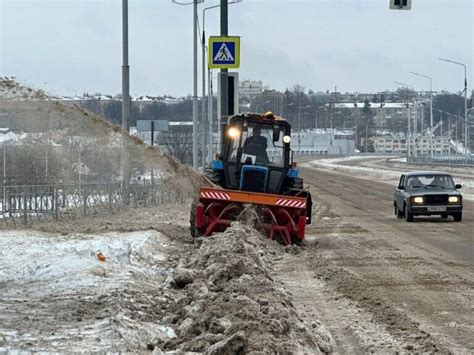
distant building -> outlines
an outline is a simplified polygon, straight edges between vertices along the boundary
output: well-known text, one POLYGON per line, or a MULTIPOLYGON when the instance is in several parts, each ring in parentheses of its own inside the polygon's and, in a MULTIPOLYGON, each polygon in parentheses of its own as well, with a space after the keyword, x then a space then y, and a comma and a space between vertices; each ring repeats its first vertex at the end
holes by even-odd
POLYGON ((407 154, 410 147, 410 156, 425 156, 431 154, 431 145, 433 148, 433 155, 447 155, 455 151, 455 143, 449 137, 443 136, 444 137, 439 136, 433 137, 432 142, 429 136, 421 136, 413 137, 410 141, 410 146, 408 147, 407 138, 402 134, 392 134, 379 137, 373 137, 375 152, 384 153, 394 153, 407 154))
POLYGON ((309 94, 309 97, 311 101, 313 101, 318 104, 321 105, 325 104, 331 101, 330 99, 331 97, 329 93, 330 92, 326 92, 318 91, 319 92, 314 92, 309 94))
POLYGON ((239 82, 239 94, 240 98, 245 99, 250 99, 262 93, 263 91, 263 86, 262 81, 245 80, 239 82))
MULTIPOLYGON (((406 103, 383 102, 377 103, 370 102, 370 108, 373 113, 373 117, 375 126, 381 128, 387 127, 388 121, 400 123, 406 122, 409 112, 406 103)), ((362 116, 362 110, 365 104, 364 102, 342 102, 340 103, 334 103, 333 106, 336 110, 348 113, 353 118, 352 121, 362 116)))
POLYGON ((350 155, 355 153, 355 148, 354 131, 338 131, 334 129, 313 129, 311 130, 303 130, 300 135, 298 132, 292 132, 292 149, 296 155, 350 155))
POLYGON ((284 94, 275 90, 266 90, 261 93, 253 98, 250 103, 250 111, 252 112, 261 113, 269 111, 273 112, 276 115, 281 115, 283 108, 284 94))

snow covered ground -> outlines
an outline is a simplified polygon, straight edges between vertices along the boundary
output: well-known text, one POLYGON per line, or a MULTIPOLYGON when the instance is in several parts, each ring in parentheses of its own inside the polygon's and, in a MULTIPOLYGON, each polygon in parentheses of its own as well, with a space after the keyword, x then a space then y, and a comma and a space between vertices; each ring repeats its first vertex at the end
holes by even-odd
POLYGON ((387 156, 352 156, 346 157, 316 160, 308 163, 301 164, 312 167, 328 169, 343 174, 351 174, 357 177, 370 180, 375 180, 392 184, 395 188, 402 172, 413 170, 440 170, 452 173, 455 181, 463 186, 461 190, 465 199, 474 200, 474 169, 470 167, 437 166, 433 167, 420 166, 407 164, 405 158, 395 158, 387 156))
POLYGON ((157 338, 172 338, 176 336, 172 329, 155 322, 139 321, 129 311, 146 313, 146 309, 135 311, 134 304, 139 302, 132 291, 128 293, 122 290, 135 290, 141 297, 150 298, 158 296, 152 291, 167 280, 166 256, 169 240, 159 232, 151 231, 89 235, 80 234, 64 236, 28 231, 1 231, 0 239, 0 350, 13 352, 27 349, 31 351, 49 351, 52 345, 56 351, 97 351, 116 348, 127 349, 136 349, 157 338), (107 258, 101 262, 96 255, 99 251, 107 258))

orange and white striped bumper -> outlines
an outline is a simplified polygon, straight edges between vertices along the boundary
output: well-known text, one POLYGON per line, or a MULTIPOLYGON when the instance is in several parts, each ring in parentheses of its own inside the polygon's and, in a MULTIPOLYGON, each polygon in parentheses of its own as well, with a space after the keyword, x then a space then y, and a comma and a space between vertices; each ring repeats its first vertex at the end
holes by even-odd
POLYGON ((267 194, 235 190, 217 189, 202 187, 200 190, 200 200, 204 202, 207 200, 214 200, 234 202, 248 203, 260 205, 275 206, 291 208, 297 208, 302 209, 306 208, 306 197, 299 197, 267 194))

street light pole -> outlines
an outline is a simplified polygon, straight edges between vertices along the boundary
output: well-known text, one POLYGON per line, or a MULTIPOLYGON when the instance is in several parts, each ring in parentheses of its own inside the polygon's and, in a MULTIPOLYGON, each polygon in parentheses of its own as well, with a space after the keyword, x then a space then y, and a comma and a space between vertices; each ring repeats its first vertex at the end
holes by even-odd
POLYGON ((257 113, 260 111, 257 109, 259 106, 263 106, 263 111, 265 111, 266 104, 271 102, 271 100, 268 100, 264 102, 259 104, 255 104, 256 112, 257 113))
POLYGON ((318 113, 321 111, 327 111, 327 108, 323 106, 320 106, 316 108, 315 113, 315 128, 316 132, 318 128, 318 113))
POLYGON ((194 0, 193 3, 193 94, 192 99, 193 133, 193 168, 197 170, 198 164, 198 106, 197 71, 197 19, 198 15, 197 12, 198 0, 194 0))
MULTIPOLYGON (((220 114, 218 117, 218 130, 220 133, 219 142, 221 142, 223 133, 221 129, 221 121, 223 117, 228 117, 229 113, 228 87, 228 69, 221 69, 220 72, 221 74, 219 78, 220 82, 220 114)), ((220 36, 228 36, 228 0, 220 0, 220 36)))
MULTIPOLYGON (((204 146, 207 142, 208 147, 207 152, 208 159, 208 163, 212 162, 213 142, 212 119, 212 101, 213 99, 211 91, 212 79, 212 74, 211 70, 208 65, 207 72, 207 79, 208 91, 207 98, 205 93, 206 83, 206 75, 205 71, 206 63, 206 55, 205 55, 207 47, 206 44, 205 21, 206 15, 206 11, 212 9, 217 8, 221 6, 221 4, 217 4, 219 5, 210 6, 203 9, 202 16, 202 37, 201 41, 202 49, 202 115, 202 119, 203 135, 208 136, 207 141, 203 143, 203 157, 204 155, 204 146), (206 102, 206 98, 207 100, 207 123, 206 120, 205 108, 206 102), (204 133, 207 128, 208 132, 204 133)), ((228 3, 229 5, 240 2, 243 0, 235 0, 228 3)), ((204 162, 203 165, 204 168, 204 162)))
POLYGON ((201 131, 202 137, 201 136, 202 169, 203 173, 205 168, 206 162, 206 153, 205 155, 206 147, 206 96, 205 89, 206 91, 205 81, 206 83, 205 66, 206 63, 205 58, 205 34, 204 23, 205 13, 203 9, 203 25, 201 42, 202 56, 201 60, 202 62, 202 86, 201 109, 202 107, 201 114, 201 131))
POLYGON ((295 104, 293 103, 288 103, 290 104, 282 105, 281 108, 281 112, 282 110, 281 114, 283 117, 283 108, 287 107, 292 106, 295 104))
MULTIPOLYGON (((207 104, 207 125, 204 124, 205 118, 205 111, 204 107, 206 99, 205 96, 205 76, 205 67, 206 59, 205 61, 206 44, 205 19, 206 11, 215 8, 219 7, 221 5, 215 5, 203 9, 202 34, 202 84, 203 96, 202 101, 203 107, 202 111, 203 115, 203 128, 205 127, 209 130, 208 135, 208 149, 207 153, 208 159, 209 164, 212 160, 213 142, 212 119, 212 102, 213 98, 211 92, 212 79, 211 74, 211 70, 208 65, 207 72, 207 83, 208 87, 207 104)), ((204 156, 204 150, 203 153, 204 156)), ((204 169, 204 163, 203 166, 204 169)))
POLYGON ((198 144, 199 146, 198 133, 199 124, 198 119, 198 79, 197 75, 198 67, 197 38, 198 34, 197 30, 198 14, 198 4, 205 0, 194 0, 191 2, 183 3, 176 0, 172 0, 173 3, 180 5, 193 5, 193 87, 192 104, 193 130, 192 134, 193 138, 192 149, 192 163, 193 169, 197 169, 198 165, 198 144))
POLYGON ((432 77, 422 74, 414 72, 409 72, 414 75, 415 75, 429 79, 430 83, 430 144, 431 156, 433 159, 433 131, 432 133, 433 127, 433 120, 432 95, 433 90, 432 89, 432 77))
POLYGON ((462 66, 464 67, 464 98, 465 98, 464 102, 465 124, 465 155, 466 165, 468 161, 468 159, 469 139, 468 134, 467 105, 467 67, 465 64, 455 61, 447 59, 439 58, 439 60, 443 61, 462 66))
POLYGON ((131 113, 130 104, 129 81, 128 42, 128 0, 122 0, 122 54, 123 58, 122 71, 122 125, 121 148, 121 179, 125 194, 124 204, 128 204, 128 186, 130 178, 129 165, 129 159, 127 146, 125 142, 125 138, 129 133, 130 119, 131 113))
POLYGON ((298 129, 298 147, 299 155, 301 155, 301 116, 300 118, 301 114, 300 113, 301 109, 305 109, 311 107, 310 105, 305 105, 307 106, 299 106, 298 109, 297 113, 298 129))
MULTIPOLYGON (((408 129, 407 134, 407 140, 406 138, 407 144, 407 158, 409 159, 411 151, 410 152, 411 136, 411 110, 409 101, 407 98, 407 104, 406 102, 407 108, 407 116, 408 114, 407 121, 407 125, 408 129)), ((414 89, 414 86, 406 84, 405 83, 396 81, 395 83, 399 85, 413 89, 414 89)), ((399 98, 403 99, 402 97, 399 98)))

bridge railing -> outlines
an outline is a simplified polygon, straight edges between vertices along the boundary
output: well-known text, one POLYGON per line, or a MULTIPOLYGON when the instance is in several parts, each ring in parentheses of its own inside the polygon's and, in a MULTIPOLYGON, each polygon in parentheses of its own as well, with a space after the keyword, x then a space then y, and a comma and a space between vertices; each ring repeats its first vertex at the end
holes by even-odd
POLYGON ((55 220, 106 213, 113 213, 125 207, 129 208, 148 207, 161 205, 184 199, 178 192, 168 189, 162 180, 146 180, 132 183, 126 188, 119 182, 107 182, 72 184, 58 184, 38 185, 0 186, 0 217, 5 223, 22 224, 30 224, 35 221, 48 219, 55 220))

